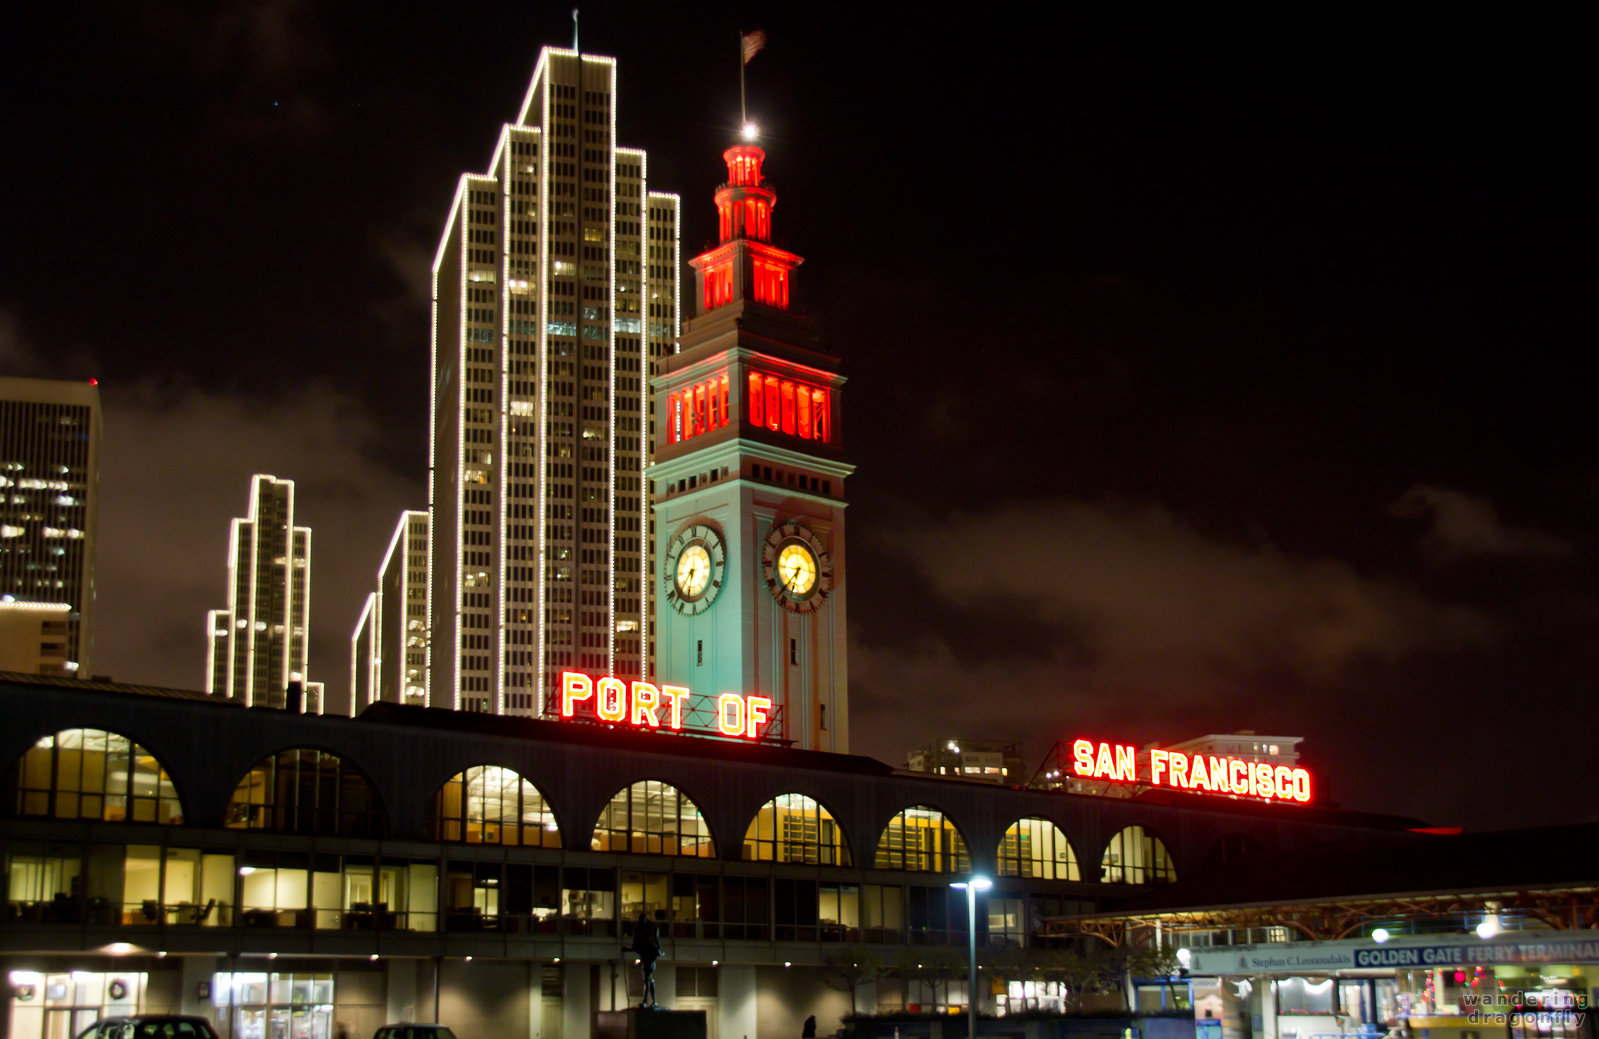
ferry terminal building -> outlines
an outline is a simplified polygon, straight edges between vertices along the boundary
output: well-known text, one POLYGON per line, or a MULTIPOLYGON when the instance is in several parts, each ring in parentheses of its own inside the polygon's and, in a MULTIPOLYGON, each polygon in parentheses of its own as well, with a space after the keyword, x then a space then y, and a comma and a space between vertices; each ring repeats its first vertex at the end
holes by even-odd
MULTIPOLYGON (((594 1012, 625 1005, 636 985, 622 931, 641 911, 660 924, 666 953, 657 975, 663 1004, 707 1010, 712 1037, 789 1036, 813 1013, 824 1035, 840 1026, 851 999, 829 983, 828 954, 866 949, 890 965, 906 954, 967 948, 965 893, 949 886, 979 871, 995 879, 978 903, 978 942, 985 950, 1053 944, 1052 920, 1114 910, 1139 893, 1228 867, 1241 855, 1357 846, 1384 858, 1434 838, 1410 832, 1411 822, 1298 806, 1190 797, 1177 804, 1016 789, 898 771, 868 758, 767 745, 383 704, 352 720, 225 704, 199 693, 27 676, 0 678, 6 904, 1 930, 10 1036, 67 1036, 102 1014, 139 1010, 207 1014, 225 1036, 363 1036, 388 1021, 439 1018, 464 1038, 589 1036, 594 1012)), ((855 993, 860 1009, 965 1005, 963 982, 937 990, 887 977, 855 993)), ((979 987, 984 1012, 1007 1009, 1007 997, 979 987)))
MULTIPOLYGON (((969 940, 967 892, 950 886, 982 872, 994 880, 976 908, 976 941, 989 954, 1081 942, 1185 944, 1187 977, 1149 979, 1136 998, 1195 1014, 1195 1027, 1220 1039, 1310 1039, 1372 1032, 1397 1019, 1459 1025, 1470 988, 1586 999, 1594 955, 1591 859, 1534 844, 1519 869, 1452 886, 1423 876, 1392 882, 1394 864, 1485 853, 1407 820, 1215 795, 1216 782, 1303 800, 1286 771, 1206 767, 1207 796, 1165 790, 1135 799, 1019 789, 905 773, 848 752, 844 376, 809 320, 788 306, 800 257, 771 243, 775 191, 762 175, 763 150, 746 142, 724 153, 729 179, 715 191, 721 242, 692 261, 696 315, 650 381, 656 461, 650 469, 659 685, 584 674, 546 701, 536 719, 377 703, 350 720, 230 703, 195 692, 0 674, 0 852, 7 895, 0 926, 4 1037, 66 1039, 102 1016, 140 1011, 205 1014, 227 1039, 363 1037, 387 1021, 443 1021, 463 1039, 575 1039, 593 1034, 596 1014, 634 999, 623 930, 641 914, 659 924, 667 953, 656 978, 660 1003, 706 1011, 710 1039, 792 1038, 811 1014, 825 1035, 851 1010, 949 1010, 968 1004, 964 977, 929 985, 918 961, 960 962, 969 940), (869 955, 896 968, 888 977, 843 987, 833 966, 869 955), (678 707, 730 738, 702 739, 674 732, 678 707), (1263 905, 1264 892, 1286 875, 1307 885, 1263 905), (1454 958, 1415 969, 1387 948, 1454 958), (1332 877, 1304 867, 1339 854, 1349 866, 1332 877), (1359 894, 1372 909, 1351 915, 1338 907, 1359 894), (1391 930, 1391 946, 1356 930, 1391 930)), ((1005 1015, 1060 999, 1045 983, 995 973, 975 987, 983 1011, 1005 1015)), ((495 251, 461 258, 461 284, 494 284, 495 251)), ((1124 774, 1131 751, 1104 767, 1124 774)))

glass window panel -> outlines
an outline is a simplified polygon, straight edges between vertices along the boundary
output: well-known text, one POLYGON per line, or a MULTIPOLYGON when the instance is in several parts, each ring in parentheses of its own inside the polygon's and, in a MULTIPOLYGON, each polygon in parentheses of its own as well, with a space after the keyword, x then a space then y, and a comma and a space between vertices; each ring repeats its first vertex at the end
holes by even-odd
POLYGON ((435 837, 442 840, 476 843, 560 848, 561 840, 555 817, 544 797, 536 787, 514 771, 496 766, 478 766, 457 774, 446 782, 434 799, 430 813, 435 837))
POLYGON ((742 852, 744 860, 788 862, 829 865, 851 865, 850 850, 840 827, 826 807, 804 794, 781 794, 762 807, 750 824, 745 836, 742 852))
POLYGON ((258 763, 238 784, 229 803, 225 823, 230 828, 296 833, 354 836, 382 836, 385 828, 382 812, 372 787, 358 770, 331 753, 313 749, 298 748, 283 751, 258 763))
POLYGON ((600 816, 590 845, 596 851, 710 858, 715 858, 714 844, 707 824, 695 804, 669 784, 654 780, 642 780, 617 792, 600 816))
POLYGON ((1142 827, 1136 825, 1124 828, 1112 837, 1102 858, 1101 881, 1105 883, 1146 884, 1172 883, 1178 878, 1168 851, 1162 840, 1142 827))
POLYGON ((940 810, 920 805, 904 809, 893 817, 879 839, 875 857, 876 868, 912 871, 967 873, 971 871, 970 858, 966 842, 956 826, 940 810))
POLYGON ((1000 842, 998 871, 1001 876, 1015 876, 1043 879, 1079 881, 1081 877, 1075 853, 1065 835, 1050 821, 1038 818, 1024 818, 1011 825, 1000 842))
POLYGON ((125 737, 101 730, 73 729, 41 739, 13 765, 8 775, 17 792, 16 809, 19 815, 170 824, 182 824, 183 816, 176 790, 162 767, 148 751, 125 737))

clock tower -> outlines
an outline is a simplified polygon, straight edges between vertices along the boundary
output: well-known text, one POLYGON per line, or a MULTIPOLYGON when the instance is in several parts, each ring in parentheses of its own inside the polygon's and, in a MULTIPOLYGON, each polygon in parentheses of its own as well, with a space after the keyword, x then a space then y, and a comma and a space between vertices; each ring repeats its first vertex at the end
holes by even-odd
POLYGON ((760 174, 765 152, 752 144, 739 144, 724 152, 729 179, 716 190, 720 243, 689 262, 695 273, 695 317, 685 322, 677 353, 662 360, 652 386, 656 462, 649 472, 653 492, 657 679, 712 697, 729 692, 769 697, 774 704, 768 733, 803 749, 848 751, 844 483, 854 468, 842 460, 840 361, 826 351, 809 318, 790 310, 790 284, 801 257, 770 244, 775 192, 760 174))

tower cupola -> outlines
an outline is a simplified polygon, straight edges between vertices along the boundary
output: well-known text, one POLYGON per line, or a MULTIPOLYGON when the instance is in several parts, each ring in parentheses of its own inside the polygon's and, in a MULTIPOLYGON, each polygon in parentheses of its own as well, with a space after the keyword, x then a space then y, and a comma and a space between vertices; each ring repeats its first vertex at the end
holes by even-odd
POLYGON ((729 177, 715 192, 720 239, 716 246, 689 261, 695 272, 697 292, 696 314, 704 314, 738 300, 746 300, 784 310, 789 308, 792 271, 804 261, 801 257, 771 245, 771 220, 777 194, 760 174, 765 152, 753 143, 730 146, 723 154, 729 177))

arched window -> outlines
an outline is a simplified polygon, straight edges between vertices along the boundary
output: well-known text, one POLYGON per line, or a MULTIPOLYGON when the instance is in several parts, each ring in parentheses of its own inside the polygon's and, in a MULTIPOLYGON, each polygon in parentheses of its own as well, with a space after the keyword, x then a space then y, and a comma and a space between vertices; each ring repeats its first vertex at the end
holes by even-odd
POLYGON ((70 729, 42 738, 24 753, 12 768, 16 793, 15 811, 18 816, 171 824, 183 823, 183 810, 176 791, 166 771, 148 750, 121 735, 97 729, 70 729))
POLYGON ((1041 879, 1080 881, 1081 874, 1075 853, 1065 835, 1052 822, 1039 818, 1023 818, 1012 824, 1004 834, 999 847, 998 875, 1041 879))
POLYGON ((375 792, 361 772, 332 753, 309 748, 284 750, 256 764, 235 789, 228 806, 224 825, 230 828, 295 833, 353 836, 382 836, 385 829, 382 811, 375 792))
POLYGON ((941 811, 931 807, 919 805, 904 809, 895 815, 881 835, 876 849, 875 868, 947 873, 970 873, 971 867, 967 844, 957 828, 941 811))
POLYGON ((844 835, 828 809, 804 794, 791 793, 781 795, 766 803, 756 814, 745 835, 742 853, 744 860, 851 866, 850 850, 844 835))
POLYGON ((592 844, 594 851, 715 858, 714 844, 708 827, 695 804, 669 784, 654 780, 641 780, 621 790, 613 797, 596 824, 592 844))
POLYGON ((487 844, 560 847, 560 836, 555 818, 539 790, 515 771, 497 766, 477 766, 457 774, 447 781, 433 799, 430 814, 435 839, 487 844))
POLYGON ((1134 825, 1125 828, 1112 837, 1102 858, 1101 883, 1158 884, 1175 882, 1177 875, 1169 853, 1161 839, 1140 826, 1134 825))

